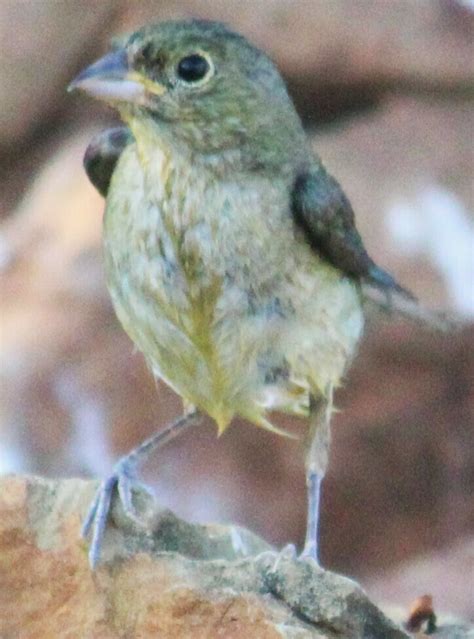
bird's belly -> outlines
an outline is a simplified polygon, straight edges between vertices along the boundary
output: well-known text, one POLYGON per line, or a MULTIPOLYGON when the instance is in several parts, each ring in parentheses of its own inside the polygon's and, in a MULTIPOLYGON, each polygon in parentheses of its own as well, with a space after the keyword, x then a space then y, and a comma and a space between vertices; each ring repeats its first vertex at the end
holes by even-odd
POLYGON ((165 207, 145 197, 143 189, 139 183, 125 194, 115 187, 109 195, 104 227, 105 260, 108 285, 117 314, 126 331, 145 356, 154 373, 163 379, 188 402, 207 412, 224 429, 235 414, 261 425, 266 425, 265 414, 268 408, 302 414, 306 410, 309 393, 325 393, 330 385, 337 385, 354 351, 362 329, 362 316, 358 292, 353 284, 331 267, 320 261, 303 245, 289 244, 282 259, 282 251, 266 251, 257 245, 270 240, 262 230, 235 228, 229 233, 228 227, 202 215, 179 226, 176 215, 168 218, 165 207))

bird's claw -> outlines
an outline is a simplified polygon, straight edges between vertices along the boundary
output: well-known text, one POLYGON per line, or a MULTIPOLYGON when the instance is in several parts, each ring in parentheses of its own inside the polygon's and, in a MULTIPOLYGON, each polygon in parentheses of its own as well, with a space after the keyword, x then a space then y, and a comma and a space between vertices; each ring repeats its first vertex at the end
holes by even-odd
POLYGON ((299 561, 303 561, 311 563, 315 566, 321 567, 319 559, 318 544, 314 541, 310 543, 306 543, 301 553, 298 558, 299 561))
POLYGON ((277 553, 271 571, 275 573, 279 571, 281 564, 288 561, 293 562, 303 562, 311 564, 313 567, 322 568, 317 557, 314 553, 313 548, 310 549, 306 548, 298 555, 296 548, 294 544, 287 544, 281 551, 277 553))
POLYGON ((136 523, 142 526, 142 521, 133 502, 133 493, 137 486, 144 489, 151 496, 151 489, 136 481, 135 465, 126 457, 117 463, 111 476, 104 480, 99 487, 82 526, 81 534, 84 539, 91 536, 91 540, 88 554, 91 567, 95 568, 99 561, 106 529, 111 512, 112 501, 117 493, 125 515, 136 523))
POLYGON ((272 573, 278 572, 281 562, 287 560, 296 561, 297 557, 296 547, 292 544, 287 544, 283 549, 274 554, 274 561, 270 571, 272 573))
POLYGON ((287 543, 282 549, 279 554, 279 558, 283 559, 287 559, 296 560, 297 558, 297 553, 296 546, 291 543, 287 543))
POLYGON ((114 476, 117 478, 116 485, 119 497, 124 511, 127 517, 138 523, 141 523, 136 508, 133 503, 133 488, 137 487, 137 484, 135 468, 129 463, 127 457, 123 460, 119 461, 115 468, 114 476))

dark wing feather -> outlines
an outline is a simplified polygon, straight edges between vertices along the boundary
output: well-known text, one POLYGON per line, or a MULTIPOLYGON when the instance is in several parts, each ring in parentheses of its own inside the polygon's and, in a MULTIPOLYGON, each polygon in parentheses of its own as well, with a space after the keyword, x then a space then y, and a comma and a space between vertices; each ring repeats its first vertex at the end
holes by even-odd
POLYGON ((303 230, 310 245, 324 258, 347 275, 388 292, 396 292, 413 300, 413 295, 400 286, 391 275, 376 265, 368 254, 355 225, 355 217, 350 203, 335 179, 321 166, 310 171, 304 171, 297 176, 293 186, 291 205, 295 221, 303 230))
POLYGON ((127 127, 122 126, 109 129, 104 131, 95 136, 90 143, 86 151, 83 162, 85 170, 91 182, 102 196, 106 197, 112 175, 118 160, 125 147, 133 141, 133 137, 131 132, 127 127))

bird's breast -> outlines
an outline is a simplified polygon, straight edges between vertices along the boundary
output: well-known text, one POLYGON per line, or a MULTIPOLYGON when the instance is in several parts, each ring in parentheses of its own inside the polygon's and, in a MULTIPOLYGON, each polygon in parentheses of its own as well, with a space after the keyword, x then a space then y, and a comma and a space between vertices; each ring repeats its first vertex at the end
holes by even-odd
POLYGON ((223 428, 236 413, 258 422, 269 396, 276 407, 283 403, 298 412, 310 386, 325 388, 329 382, 337 383, 356 345, 362 326, 360 303, 355 286, 316 256, 296 235, 288 212, 287 190, 281 185, 249 176, 246 180, 225 181, 157 147, 144 154, 133 145, 125 150, 112 177, 104 223, 104 241, 107 279, 117 315, 134 342, 145 355, 154 371, 168 382, 182 397, 209 413, 223 428))

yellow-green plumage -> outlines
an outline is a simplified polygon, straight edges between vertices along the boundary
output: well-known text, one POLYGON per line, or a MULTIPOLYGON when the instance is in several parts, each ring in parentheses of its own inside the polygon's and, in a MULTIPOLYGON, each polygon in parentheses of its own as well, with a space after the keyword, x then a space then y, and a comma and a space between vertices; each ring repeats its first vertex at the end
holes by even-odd
POLYGON ((313 152, 280 74, 265 54, 219 23, 190 20, 146 26, 126 39, 122 45, 82 72, 72 84, 115 106, 127 126, 102 135, 90 145, 84 162, 89 176, 100 192, 108 195, 103 231, 107 280, 118 318, 157 376, 165 380, 189 404, 197 408, 149 439, 125 456, 99 490, 84 525, 84 535, 91 533, 90 564, 97 564, 112 497, 117 489, 126 512, 135 517, 132 500, 133 477, 139 460, 197 422, 203 412, 213 417, 221 433, 237 415, 262 427, 279 432, 268 419, 271 410, 309 416, 305 452, 308 499, 308 521, 304 555, 318 561, 317 537, 320 487, 327 465, 333 394, 353 356, 363 328, 361 283, 410 297, 391 277, 371 260, 356 229, 354 215, 348 199, 313 152))
POLYGON ((305 415, 308 405, 308 393, 327 395, 339 382, 361 334, 363 321, 358 285, 315 255, 289 217, 289 185, 261 175, 228 174, 224 179, 218 178, 212 166, 192 160, 183 148, 164 140, 153 120, 146 123, 131 116, 125 116, 136 141, 125 149, 117 165, 108 194, 104 228, 107 281, 118 316, 126 331, 145 355, 154 373, 162 378, 188 402, 208 413, 223 431, 235 414, 244 417, 261 426, 271 427, 265 416, 268 408, 305 415))

